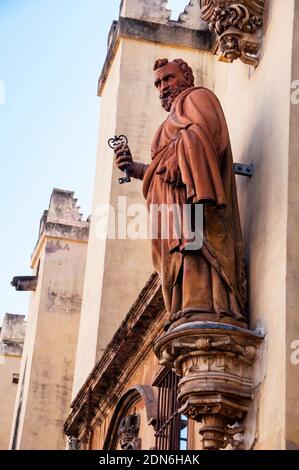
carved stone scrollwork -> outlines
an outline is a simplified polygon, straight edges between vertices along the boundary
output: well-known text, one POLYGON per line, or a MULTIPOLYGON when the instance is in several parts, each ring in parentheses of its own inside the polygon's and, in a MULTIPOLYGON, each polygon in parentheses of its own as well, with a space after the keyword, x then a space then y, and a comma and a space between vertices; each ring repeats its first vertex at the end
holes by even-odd
POLYGON ((226 448, 230 443, 233 448, 241 448, 242 421, 249 408, 253 391, 253 383, 251 378, 252 368, 256 358, 257 349, 263 338, 261 334, 235 326, 216 323, 209 323, 193 322, 195 323, 184 324, 161 336, 155 343, 155 352, 161 364, 174 369, 180 377, 178 399, 181 407, 179 412, 201 423, 200 433, 203 438, 203 447, 208 450, 226 448))
POLYGON ((225 59, 232 62, 238 58, 245 63, 256 67, 258 65, 261 43, 263 19, 265 0, 201 0, 201 16, 203 20, 208 22, 210 30, 216 33, 218 37, 219 47, 225 59))
POLYGON ((125 417, 121 422, 118 432, 118 437, 122 450, 141 450, 141 439, 138 437, 140 425, 140 415, 133 414, 125 417))

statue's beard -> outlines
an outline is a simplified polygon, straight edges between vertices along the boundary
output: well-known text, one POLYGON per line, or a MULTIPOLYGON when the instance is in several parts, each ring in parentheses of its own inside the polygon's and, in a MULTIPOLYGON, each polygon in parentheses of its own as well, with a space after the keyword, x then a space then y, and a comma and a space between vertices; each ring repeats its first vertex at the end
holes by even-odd
POLYGON ((178 96, 184 91, 189 88, 188 84, 185 82, 181 82, 178 86, 169 88, 168 90, 160 95, 160 98, 162 106, 167 112, 170 112, 172 104, 176 97, 178 96))

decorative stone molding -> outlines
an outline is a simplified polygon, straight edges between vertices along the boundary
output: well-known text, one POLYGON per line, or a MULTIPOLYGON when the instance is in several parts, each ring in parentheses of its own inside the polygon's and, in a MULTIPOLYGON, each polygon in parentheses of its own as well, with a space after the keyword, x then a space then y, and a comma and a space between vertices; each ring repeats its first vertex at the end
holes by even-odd
POLYGON ((218 44, 224 58, 231 62, 238 59, 245 63, 256 67, 258 65, 261 43, 263 19, 265 0, 200 0, 201 7, 202 11, 201 16, 203 20, 208 22, 210 31, 215 32, 218 37, 218 44))
POLYGON ((136 414, 132 414, 125 417, 121 421, 118 433, 118 437, 120 445, 123 450, 141 450, 141 440, 138 436, 140 427, 140 415, 136 414))
POLYGON ((195 322, 181 325, 170 332, 163 335, 155 343, 155 352, 159 360, 160 364, 174 369, 180 377, 178 399, 181 407, 179 411, 190 418, 201 423, 200 433, 203 438, 203 447, 207 450, 218 450, 226 447, 230 444, 235 449, 243 446, 240 440, 233 437, 242 433, 242 421, 248 411, 253 391, 252 368, 256 358, 257 349, 263 338, 261 333, 255 332, 232 325, 216 323, 195 322))
POLYGON ((200 0, 190 0, 188 4, 180 15, 178 21, 171 20, 171 11, 167 7, 168 3, 167 0, 122 0, 120 7, 120 15, 117 21, 113 21, 108 37, 108 48, 106 57, 101 74, 99 78, 98 89, 98 96, 102 96, 105 85, 120 42, 129 38, 140 41, 145 41, 157 44, 171 46, 185 47, 202 51, 213 51, 216 36, 209 31, 207 23, 201 19, 200 0))
POLYGON ((7 357, 21 357, 23 352, 23 348, 26 329, 26 321, 24 315, 17 315, 6 313, 4 317, 2 325, 0 325, 0 365, 4 363, 7 357))

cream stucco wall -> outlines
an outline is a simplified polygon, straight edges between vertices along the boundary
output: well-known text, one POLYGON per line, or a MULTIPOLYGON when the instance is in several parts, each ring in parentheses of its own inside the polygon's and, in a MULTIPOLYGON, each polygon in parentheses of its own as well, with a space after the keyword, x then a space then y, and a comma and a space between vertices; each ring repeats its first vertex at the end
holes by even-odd
POLYGON ((12 422, 15 401, 17 389, 17 385, 13 383, 13 374, 19 374, 21 360, 21 356, 15 355, 17 356, 7 356, 3 357, 0 363, 0 450, 8 450, 9 446, 9 441, 12 422))
POLYGON ((244 241, 249 274, 250 310, 250 323, 252 328, 261 327, 266 331, 264 350, 257 364, 256 383, 261 382, 258 403, 258 423, 255 437, 253 431, 255 427, 251 422, 251 445, 257 437, 256 448, 267 449, 281 449, 285 447, 286 368, 285 364, 287 351, 286 334, 286 284, 287 262, 286 256, 287 242, 288 186, 289 128, 290 118, 290 92, 293 28, 293 0, 287 0, 282 9, 280 2, 274 1, 269 2, 266 14, 261 62, 256 70, 238 61, 231 65, 216 61, 213 73, 214 89, 223 106, 229 126, 235 160, 254 164, 255 172, 252 179, 237 177, 244 241))
POLYGON ((291 105, 290 136, 289 168, 288 183, 288 219, 287 242, 287 270, 286 277, 287 281, 286 296, 286 305, 287 309, 286 324, 286 417, 286 447, 291 450, 299 449, 299 347, 299 317, 298 313, 299 297, 298 281, 299 253, 299 202, 298 191, 299 169, 298 148, 299 150, 299 106, 298 102, 299 58, 299 1, 295 0, 295 6, 293 48, 292 67, 292 81, 297 81, 296 91, 295 96, 296 100, 291 105))
POLYGON ((17 381, 19 376, 26 326, 25 315, 16 315, 7 313, 4 318, 2 326, 0 329, 0 450, 9 450, 9 441, 12 424, 17 388, 17 381))
POLYGON ((25 342, 18 394, 16 402, 14 424, 12 432, 10 446, 21 450, 61 450, 65 448, 65 441, 63 433, 63 425, 68 413, 68 409, 71 398, 74 366, 84 277, 87 243, 78 241, 50 238, 46 237, 42 245, 40 253, 40 260, 39 279, 36 292, 32 294, 28 322, 28 331, 25 342), (22 404, 17 419, 20 400, 22 404))

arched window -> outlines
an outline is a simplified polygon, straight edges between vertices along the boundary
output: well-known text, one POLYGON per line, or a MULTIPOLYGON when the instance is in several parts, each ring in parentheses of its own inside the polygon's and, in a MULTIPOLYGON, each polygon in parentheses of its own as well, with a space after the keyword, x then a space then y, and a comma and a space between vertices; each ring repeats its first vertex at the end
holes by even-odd
POLYGON ((121 398, 116 406, 109 425, 104 443, 103 450, 148 450, 154 447, 155 440, 154 431, 157 421, 157 396, 154 387, 146 385, 136 385, 125 393, 121 398))

